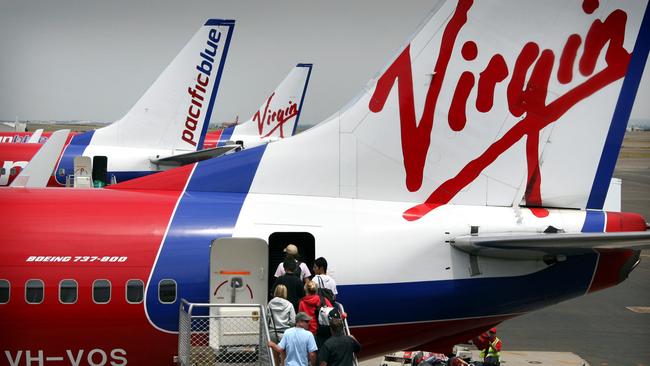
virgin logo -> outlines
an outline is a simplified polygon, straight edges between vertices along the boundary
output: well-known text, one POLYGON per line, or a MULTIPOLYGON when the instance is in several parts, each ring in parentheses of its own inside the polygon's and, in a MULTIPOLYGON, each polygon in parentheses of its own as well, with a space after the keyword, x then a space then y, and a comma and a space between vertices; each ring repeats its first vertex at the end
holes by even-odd
MULTIPOLYGON (((455 195, 472 182, 501 155, 521 139, 526 137, 527 184, 524 198, 528 206, 542 206, 540 187, 542 179, 539 164, 539 139, 541 130, 556 121, 575 105, 601 89, 625 76, 631 55, 623 47, 627 14, 621 10, 614 10, 604 21, 594 20, 585 37, 576 34, 568 35, 560 56, 556 75, 552 75, 556 54, 550 49, 541 50, 537 43, 529 42, 523 46, 511 70, 501 54, 493 55, 484 70, 479 73, 475 104, 468 101, 470 92, 475 86, 476 75, 469 71, 462 72, 454 92, 447 122, 453 131, 462 131, 468 123, 466 119, 466 108, 474 104, 478 112, 485 113, 492 109, 496 85, 510 76, 507 87, 507 102, 510 113, 514 116, 523 118, 478 156, 465 165, 456 175, 438 186, 424 202, 405 211, 403 217, 407 220, 416 220, 437 207, 448 203, 455 195), (550 100, 548 93, 549 80, 554 77, 564 85, 572 81, 575 62, 579 62, 578 70, 586 79, 563 95, 550 100), (596 61, 607 44, 605 56, 606 66, 601 70, 595 71, 596 61), (582 54, 578 59, 578 48, 584 42, 582 54)), ((438 99, 458 34, 467 21, 469 11, 473 4, 473 0, 460 0, 454 13, 443 33, 438 57, 433 72, 433 77, 428 90, 421 119, 416 124, 410 50, 409 45, 379 79, 369 104, 370 111, 377 113, 382 110, 393 85, 397 83, 403 156, 407 189, 413 193, 422 187, 423 176, 438 99)), ((479 50, 475 42, 467 41, 462 45, 461 54, 464 60, 471 61, 476 58, 479 50)), ((590 15, 598 6, 598 1, 584 0, 583 11, 590 15)), ((535 215, 544 216, 548 214, 545 210, 535 210, 535 215)))
POLYGON ((298 114, 298 107, 296 103, 289 101, 289 106, 285 108, 281 108, 276 110, 270 110, 270 105, 275 93, 274 91, 268 98, 263 110, 258 110, 253 117, 253 121, 257 121, 259 136, 263 138, 279 134, 279 138, 284 138, 284 132, 283 127, 285 123, 298 114))

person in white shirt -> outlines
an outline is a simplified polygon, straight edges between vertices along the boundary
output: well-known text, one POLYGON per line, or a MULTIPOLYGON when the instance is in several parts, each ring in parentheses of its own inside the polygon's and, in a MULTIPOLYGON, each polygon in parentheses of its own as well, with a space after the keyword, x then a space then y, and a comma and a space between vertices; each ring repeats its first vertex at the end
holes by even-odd
MULTIPOLYGON (((299 264, 298 268, 300 269, 300 273, 299 278, 305 283, 310 280, 311 274, 308 267, 304 262, 300 262, 299 258, 298 249, 294 244, 288 244, 284 250, 288 258, 292 258, 298 262, 299 264)), ((283 263, 279 263, 274 275, 277 278, 285 274, 285 272, 283 267, 283 263)))
POLYGON ((330 289, 336 298, 337 293, 336 282, 331 276, 327 275, 327 271, 328 265, 327 261, 324 257, 320 257, 315 260, 313 267, 314 273, 316 274, 312 280, 314 282, 320 287, 330 289))

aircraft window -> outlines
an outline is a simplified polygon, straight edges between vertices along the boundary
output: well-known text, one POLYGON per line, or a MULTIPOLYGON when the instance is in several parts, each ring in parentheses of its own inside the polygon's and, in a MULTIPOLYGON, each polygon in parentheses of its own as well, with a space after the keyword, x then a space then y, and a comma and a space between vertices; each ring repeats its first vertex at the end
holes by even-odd
POLYGON ((162 303, 174 303, 176 299, 176 281, 169 279, 164 279, 159 282, 158 290, 159 300, 162 303))
POLYGON ((108 303, 110 301, 111 293, 111 283, 107 280, 102 279, 100 280, 95 280, 93 284, 93 300, 95 303, 102 304, 108 303))
POLYGON ((77 299, 77 282, 73 280, 61 280, 59 288, 59 302, 66 304, 72 304, 76 303, 77 299))
POLYGON ((44 286, 42 280, 27 280, 25 287, 26 289, 25 292, 26 303, 37 304, 43 302, 44 294, 44 286))
POLYGON ((4 304, 9 302, 10 296, 10 284, 8 280, 0 280, 0 304, 4 304))
POLYGON ((126 286, 126 298, 128 303, 135 304, 141 303, 143 301, 144 285, 141 280, 128 280, 126 286))

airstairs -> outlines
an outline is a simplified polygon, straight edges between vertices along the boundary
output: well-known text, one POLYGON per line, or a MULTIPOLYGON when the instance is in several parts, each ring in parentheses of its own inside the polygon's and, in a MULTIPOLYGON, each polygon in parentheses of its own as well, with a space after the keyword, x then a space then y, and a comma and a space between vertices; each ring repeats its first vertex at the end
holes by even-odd
MULTIPOLYGON (((257 304, 191 303, 183 299, 180 306, 179 324, 178 363, 183 366, 202 366, 206 365, 229 366, 275 366, 272 350, 268 347, 269 331, 265 306, 257 304)), ((345 334, 350 334, 346 319, 344 325, 345 334)), ((344 307, 337 302, 340 311, 344 314, 344 307)), ((359 366, 355 356, 354 366, 359 366)))
POLYGON ((269 337, 268 324, 265 311, 265 306, 258 304, 202 304, 192 303, 182 300, 180 308, 179 326, 178 361, 181 366, 227 365, 248 366, 275 366, 271 351, 267 344, 269 337))

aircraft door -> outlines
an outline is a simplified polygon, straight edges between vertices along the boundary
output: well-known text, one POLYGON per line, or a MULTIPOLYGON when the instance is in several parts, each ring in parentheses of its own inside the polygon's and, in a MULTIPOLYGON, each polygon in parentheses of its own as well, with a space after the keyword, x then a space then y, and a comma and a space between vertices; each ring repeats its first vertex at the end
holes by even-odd
MULTIPOLYGON (((223 238, 212 241, 210 253, 210 302, 220 304, 260 304, 264 307, 267 303, 268 261, 268 244, 264 240, 253 238, 223 238)), ((210 308, 210 331, 209 344, 220 354, 229 352, 229 350, 254 349, 260 344, 261 316, 259 307, 236 307, 218 306, 210 308)))

